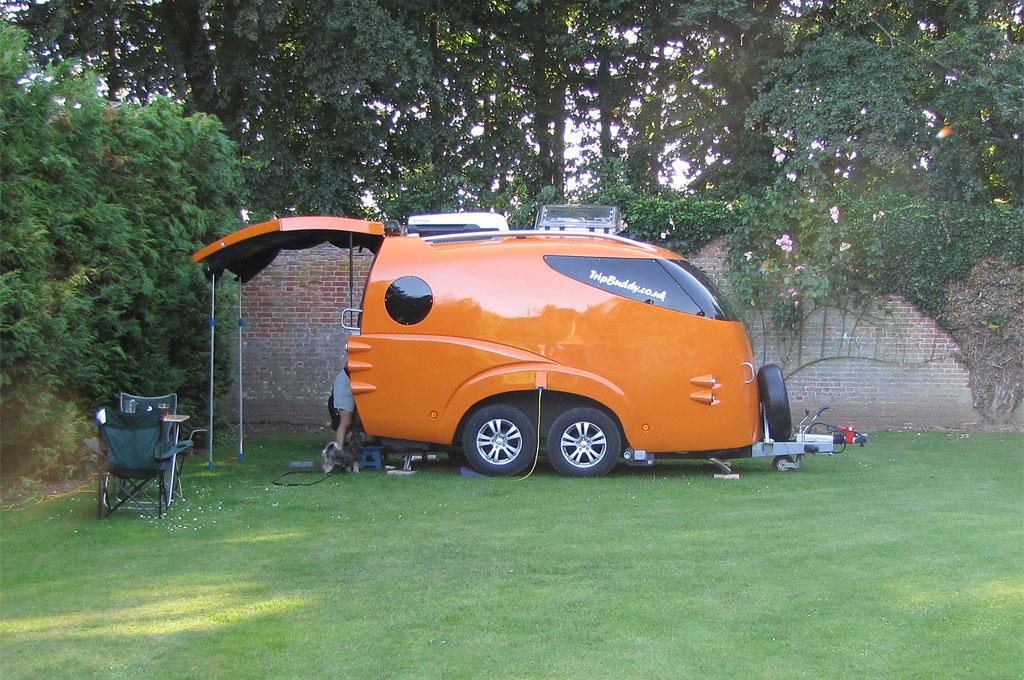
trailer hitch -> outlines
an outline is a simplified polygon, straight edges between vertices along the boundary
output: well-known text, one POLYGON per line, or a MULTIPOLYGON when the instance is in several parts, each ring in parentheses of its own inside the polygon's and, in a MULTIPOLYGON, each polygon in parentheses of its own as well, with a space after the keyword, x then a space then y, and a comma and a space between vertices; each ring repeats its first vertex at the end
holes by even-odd
POLYGON ((809 410, 805 410, 805 416, 798 426, 794 438, 789 441, 778 442, 766 437, 764 441, 753 444, 751 450, 751 457, 773 457, 773 468, 779 471, 786 471, 799 468, 802 456, 808 454, 836 455, 843 452, 848 444, 857 444, 863 447, 867 440, 867 435, 857 432, 853 424, 840 426, 817 422, 820 417, 829 407, 824 405, 813 416, 809 410), (816 425, 817 433, 811 430, 816 425))

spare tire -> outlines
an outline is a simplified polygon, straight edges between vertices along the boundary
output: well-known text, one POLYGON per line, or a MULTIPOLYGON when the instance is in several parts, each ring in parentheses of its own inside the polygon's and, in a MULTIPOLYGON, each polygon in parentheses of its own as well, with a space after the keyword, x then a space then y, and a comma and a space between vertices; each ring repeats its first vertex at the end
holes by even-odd
POLYGON ((788 441, 792 435, 792 418, 784 379, 781 368, 776 364, 768 364, 761 367, 758 373, 758 384, 760 401, 767 421, 771 439, 775 441, 788 441))

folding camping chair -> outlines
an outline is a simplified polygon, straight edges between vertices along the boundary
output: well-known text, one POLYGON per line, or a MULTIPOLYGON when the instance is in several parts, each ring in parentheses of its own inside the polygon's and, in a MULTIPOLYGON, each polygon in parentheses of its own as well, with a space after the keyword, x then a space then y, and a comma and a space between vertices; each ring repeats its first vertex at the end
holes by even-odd
POLYGON ((176 443, 171 440, 168 424, 164 423, 160 410, 127 413, 102 408, 96 415, 105 464, 99 475, 98 504, 98 516, 103 519, 126 504, 134 507, 155 518, 161 517, 170 498, 170 488, 175 468, 175 458, 193 445, 190 441, 176 443), (154 481, 157 485, 155 500, 149 487, 154 481))
MULTIPOLYGON (((134 413, 160 410, 161 406, 166 407, 169 415, 177 415, 177 393, 171 393, 160 396, 143 396, 120 392, 120 411, 134 413)), ((179 454, 180 460, 176 460, 175 469, 171 479, 167 504, 169 505, 173 494, 180 500, 184 500, 181 481, 182 464, 191 451, 189 447, 183 453, 179 454)), ((177 444, 179 440, 179 423, 173 423, 170 430, 173 443, 177 444)), ((189 431, 188 436, 183 440, 190 442, 190 447, 194 442, 193 437, 198 433, 207 433, 205 427, 189 431)))

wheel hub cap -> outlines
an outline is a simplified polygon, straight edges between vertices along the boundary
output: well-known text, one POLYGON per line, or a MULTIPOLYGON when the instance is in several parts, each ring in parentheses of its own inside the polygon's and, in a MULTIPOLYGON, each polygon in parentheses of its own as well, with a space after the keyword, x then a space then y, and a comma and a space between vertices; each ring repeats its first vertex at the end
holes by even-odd
POLYGON ((593 423, 585 422, 575 423, 565 430, 561 439, 561 449, 567 461, 578 468, 589 468, 599 463, 604 457, 607 451, 607 443, 604 432, 593 423))
POLYGON ((497 419, 488 422, 478 431, 477 438, 478 449, 486 461, 495 465, 502 465, 509 464, 517 458, 522 448, 522 434, 513 422, 505 420, 497 419))

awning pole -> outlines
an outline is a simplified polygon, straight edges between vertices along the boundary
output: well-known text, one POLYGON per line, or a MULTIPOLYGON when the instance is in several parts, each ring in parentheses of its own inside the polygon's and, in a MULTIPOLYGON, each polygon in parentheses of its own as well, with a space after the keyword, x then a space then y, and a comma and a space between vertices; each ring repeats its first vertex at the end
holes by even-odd
POLYGON ((215 307, 216 275, 211 275, 211 298, 209 323, 210 331, 210 353, 209 384, 208 425, 209 458, 208 465, 208 469, 212 471, 213 467, 213 427, 214 405, 214 360, 215 338, 215 307))
POLYGON ((243 332, 242 299, 244 284, 239 281, 239 291, 238 298, 239 302, 238 315, 238 383, 239 388, 238 399, 238 429, 239 433, 238 444, 238 459, 239 463, 244 462, 244 456, 243 443, 244 439, 243 420, 243 359, 243 332))
POLYGON ((354 243, 353 238, 353 234, 349 231, 349 282, 350 302, 349 307, 354 309, 354 292, 353 255, 354 243))

